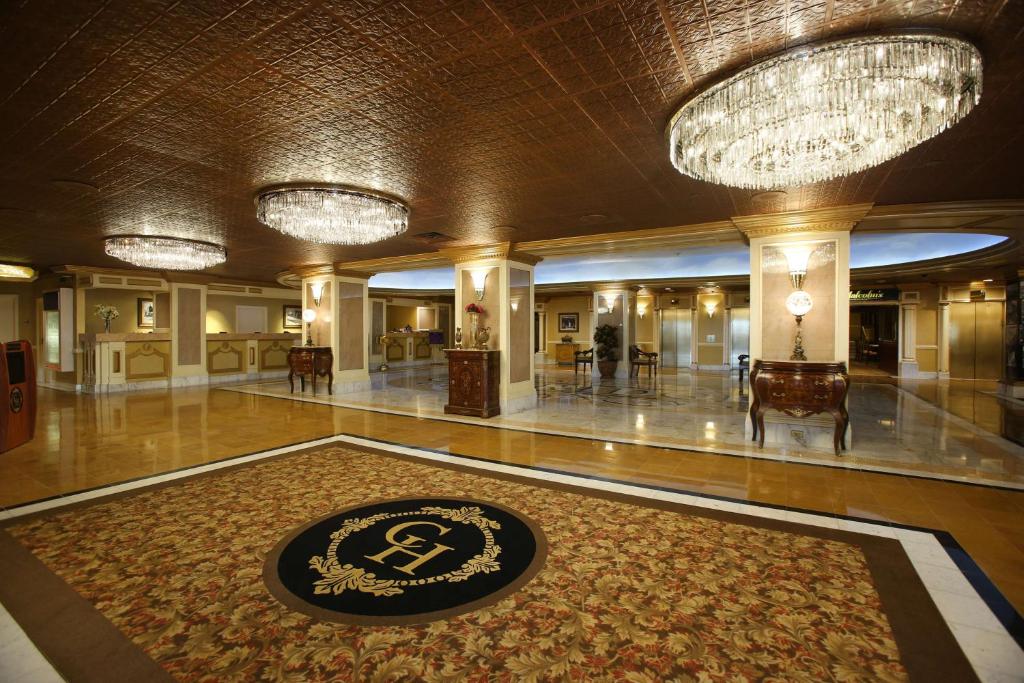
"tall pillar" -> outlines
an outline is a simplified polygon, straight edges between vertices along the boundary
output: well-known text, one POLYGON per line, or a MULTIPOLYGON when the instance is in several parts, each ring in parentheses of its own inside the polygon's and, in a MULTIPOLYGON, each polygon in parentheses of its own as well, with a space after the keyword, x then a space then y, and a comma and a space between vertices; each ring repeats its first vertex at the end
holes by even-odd
MULTIPOLYGON (((813 307, 802 319, 802 344, 807 361, 848 363, 849 343, 850 230, 870 211, 870 203, 832 209, 738 217, 731 220, 749 241, 751 270, 750 311, 750 366, 758 360, 791 360, 797 328, 795 317, 786 308, 787 297, 794 291, 791 274, 804 271, 802 289, 810 295, 813 307)), ((819 416, 798 419, 772 412, 766 418, 766 440, 790 446, 811 446, 831 449, 833 420, 819 416)), ((847 434, 848 447, 853 442, 851 429, 847 434)))
POLYGON ((205 285, 180 282, 170 282, 171 329, 171 385, 178 386, 204 384, 208 381, 206 345, 206 303, 207 289, 205 285))
POLYGON ((916 378, 918 374, 917 347, 917 323, 918 301, 911 302, 903 301, 900 305, 900 323, 901 327, 900 334, 900 356, 898 376, 909 378, 916 378))
POLYGON ((334 371, 333 391, 340 394, 370 390, 368 336, 370 311, 367 283, 371 273, 336 270, 332 267, 320 267, 303 272, 302 287, 303 311, 312 310, 317 316, 304 332, 304 342, 308 334, 315 346, 330 346, 334 359, 334 371))
POLYGON ((597 327, 608 324, 617 330, 616 345, 611 349, 617 364, 615 372, 615 378, 629 378, 629 359, 628 350, 635 336, 635 323, 633 319, 635 306, 631 300, 632 292, 618 285, 596 286, 593 296, 593 308, 597 315, 591 329, 591 342, 594 352, 593 378, 600 378, 598 345, 594 339, 594 333, 597 327))
POLYGON ((939 308, 937 338, 937 376, 941 379, 949 379, 949 341, 950 319, 950 301, 939 301, 939 308))
POLYGON ((469 303, 475 302, 485 310, 479 320, 480 329, 487 328, 490 336, 486 347, 500 350, 499 405, 504 415, 534 408, 538 402, 534 381, 535 357, 533 351, 534 325, 534 266, 541 258, 514 250, 509 242, 492 245, 445 250, 441 252, 455 264, 455 326, 462 329, 464 348, 472 348, 470 315, 464 310, 469 303))
POLYGON ((1016 279, 1007 283, 1004 328, 1004 361, 999 386, 1000 393, 1014 398, 1024 398, 1024 317, 1022 317, 1022 305, 1024 305, 1024 269, 1019 269, 1016 279))
POLYGON ((702 370, 721 371, 728 366, 728 349, 727 340, 728 332, 725 294, 720 291, 705 290, 697 294, 693 333, 696 353, 691 364, 702 370))

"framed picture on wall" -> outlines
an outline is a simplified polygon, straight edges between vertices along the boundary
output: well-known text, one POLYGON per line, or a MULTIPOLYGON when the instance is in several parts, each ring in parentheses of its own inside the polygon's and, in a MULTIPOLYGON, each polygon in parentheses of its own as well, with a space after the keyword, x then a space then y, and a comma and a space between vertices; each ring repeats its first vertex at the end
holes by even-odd
POLYGON ((137 298, 137 327, 142 328, 153 328, 155 325, 155 308, 153 299, 145 298, 137 298))
POLYGON ((558 313, 558 332, 579 332, 579 313, 558 313))
POLYGON ((292 329, 296 328, 301 329, 302 325, 302 310, 301 305, 283 305, 283 327, 287 329, 292 329))

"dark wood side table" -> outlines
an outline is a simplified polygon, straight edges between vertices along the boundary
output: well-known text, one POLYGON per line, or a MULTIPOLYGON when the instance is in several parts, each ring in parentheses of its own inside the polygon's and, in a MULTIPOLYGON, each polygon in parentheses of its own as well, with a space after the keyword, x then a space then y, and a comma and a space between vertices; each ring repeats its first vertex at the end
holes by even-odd
POLYGON ((770 407, 793 417, 801 418, 825 412, 831 413, 835 421, 834 448, 837 455, 846 448, 845 437, 849 422, 849 418, 845 403, 849 385, 849 379, 845 363, 825 363, 817 362, 756 360, 750 373, 751 394, 750 416, 753 426, 753 440, 759 439, 759 447, 763 447, 765 436, 764 414, 770 407))
POLYGON ((315 396, 316 389, 316 376, 328 376, 328 393, 332 395, 333 381, 333 353, 331 347, 303 346, 290 348, 288 356, 290 393, 294 391, 294 376, 298 375, 300 379, 300 391, 304 391, 305 385, 305 375, 309 374, 312 378, 312 391, 315 396))
POLYGON ((500 350, 446 349, 445 353, 449 362, 449 399, 443 410, 447 414, 467 415, 485 418, 500 414, 499 392, 500 372, 500 350))

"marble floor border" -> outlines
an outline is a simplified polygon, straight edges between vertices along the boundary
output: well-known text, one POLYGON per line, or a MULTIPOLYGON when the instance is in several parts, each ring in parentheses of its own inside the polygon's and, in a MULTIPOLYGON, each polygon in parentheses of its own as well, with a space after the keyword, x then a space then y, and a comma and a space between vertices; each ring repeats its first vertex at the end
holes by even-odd
MULTIPOLYGON (((698 507, 891 538, 899 541, 955 638, 982 681, 996 683, 1019 680, 1024 668, 1024 620, 948 532, 736 499, 669 488, 642 485, 596 476, 581 475, 527 465, 499 463, 481 458, 347 434, 337 435, 229 458, 176 471, 25 504, 0 511, 0 519, 9 519, 229 467, 315 446, 336 443, 375 448, 427 460, 457 464, 480 470, 513 474, 534 479, 623 494, 643 499, 664 500, 698 507)), ((0 679, 14 681, 58 681, 62 679, 0 604, 0 679)))
MULTIPOLYGON (((314 403, 326 406, 439 421, 458 423, 485 428, 541 434, 558 437, 615 443, 688 452, 702 453, 734 457, 776 461, 813 467, 822 467, 900 476, 918 479, 938 480, 965 485, 1013 491, 1024 491, 1024 483, 903 468, 859 463, 848 463, 765 452, 752 452, 717 446, 681 445, 676 443, 653 440, 627 439, 619 437, 496 423, 488 423, 485 419, 454 415, 437 414, 343 402, 303 395, 284 395, 265 391, 246 384, 216 389, 286 400, 314 403)), ((929 409, 942 411, 937 407, 904 390, 910 396, 924 403, 929 409)), ((977 430, 972 424, 963 421, 967 426, 977 430)), ((992 433, 982 430, 986 436, 992 433)))

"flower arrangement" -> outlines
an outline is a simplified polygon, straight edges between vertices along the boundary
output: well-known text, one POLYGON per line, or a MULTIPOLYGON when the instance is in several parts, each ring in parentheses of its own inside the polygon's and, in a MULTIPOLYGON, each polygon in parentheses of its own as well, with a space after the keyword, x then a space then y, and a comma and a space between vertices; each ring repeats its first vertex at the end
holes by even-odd
POLYGON ((119 312, 116 307, 103 304, 97 304, 94 309, 95 316, 101 318, 104 322, 105 331, 109 331, 111 321, 119 317, 119 312))
POLYGON ((484 314, 484 309, 479 303, 472 302, 465 306, 465 312, 470 313, 484 314))

